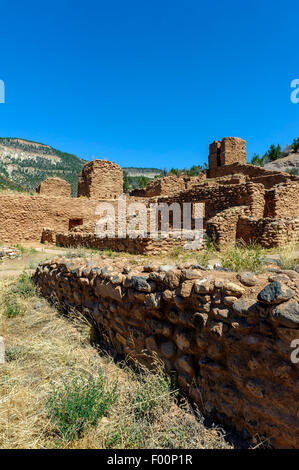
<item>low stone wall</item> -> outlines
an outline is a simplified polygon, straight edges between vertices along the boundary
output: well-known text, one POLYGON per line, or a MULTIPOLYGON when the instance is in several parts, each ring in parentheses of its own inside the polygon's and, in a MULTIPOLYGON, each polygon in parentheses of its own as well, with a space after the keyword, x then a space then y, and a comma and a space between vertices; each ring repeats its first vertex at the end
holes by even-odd
POLYGON ((254 441, 268 443, 277 448, 299 448, 299 442, 299 373, 298 364, 292 362, 291 355, 294 350, 291 346, 292 340, 299 338, 299 275, 295 271, 273 272, 258 276, 214 271, 202 271, 195 265, 184 265, 179 268, 168 266, 146 266, 138 268, 127 260, 90 260, 57 258, 38 266, 34 278, 43 294, 59 304, 65 312, 75 309, 91 316, 99 329, 117 351, 145 361, 144 353, 155 353, 163 360, 166 370, 174 375, 180 388, 186 392, 204 412, 242 432, 245 437, 251 436, 254 441))
POLYGON ((299 177, 284 172, 278 171, 269 170, 265 168, 259 166, 248 164, 235 162, 235 163, 225 165, 211 168, 208 171, 208 178, 217 178, 238 173, 246 175, 250 177, 251 181, 258 183, 263 183, 266 188, 269 188, 279 183, 283 183, 287 181, 296 181, 298 184, 299 177), (260 181, 257 181, 260 177, 260 181), (257 179, 255 182, 253 179, 257 179))
MULTIPOLYGON (((191 242, 176 238, 169 237, 169 238, 158 239, 150 238, 151 237, 139 238, 102 238, 96 237, 94 233, 86 232, 77 232, 73 231, 61 233, 61 232, 50 231, 47 229, 43 234, 43 240, 48 241, 55 238, 55 243, 60 246, 69 247, 87 247, 102 250, 108 250, 110 249, 117 252, 126 252, 132 254, 156 254, 165 253, 174 248, 192 249, 191 242)), ((206 248, 206 241, 204 238, 201 249, 206 248)))
POLYGON ((243 216, 241 216, 237 223, 236 239, 242 240, 246 243, 254 243, 266 248, 276 247, 294 243, 299 243, 299 218, 289 218, 279 219, 263 218, 256 220, 243 216))
POLYGON ((276 247, 295 243, 299 243, 299 218, 290 218, 277 219, 265 218, 255 219, 246 215, 246 206, 237 206, 223 211, 219 213, 214 217, 207 221, 206 228, 206 232, 209 238, 219 250, 232 245, 241 240, 247 244, 253 243, 266 248, 276 247))
POLYGON ((179 175, 181 176, 174 175, 170 175, 150 181, 145 188, 141 189, 136 189, 131 192, 130 195, 135 196, 145 197, 168 196, 172 196, 181 192, 182 191, 192 188, 206 180, 206 169, 199 174, 200 175, 195 176, 179 175))

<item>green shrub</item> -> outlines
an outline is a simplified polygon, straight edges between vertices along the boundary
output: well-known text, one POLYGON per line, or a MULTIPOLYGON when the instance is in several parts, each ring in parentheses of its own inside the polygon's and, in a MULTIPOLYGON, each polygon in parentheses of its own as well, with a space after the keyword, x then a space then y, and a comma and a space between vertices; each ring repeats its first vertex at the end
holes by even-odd
POLYGON ((33 254, 37 253, 37 250, 34 248, 27 248, 20 244, 16 244, 12 246, 19 250, 21 254, 33 254))
POLYGON ((297 139, 293 139, 293 144, 292 142, 291 148, 295 151, 293 152, 298 153, 299 149, 299 138, 295 138, 297 139))
POLYGON ((237 272, 248 271, 257 272, 261 270, 264 261, 264 257, 262 254, 262 250, 260 246, 245 246, 241 244, 234 245, 236 246, 228 248, 220 254, 221 263, 223 267, 237 272))
POLYGON ((110 433, 108 436, 105 444, 106 448, 113 449, 119 448, 134 449, 138 449, 143 448, 145 439, 144 436, 143 428, 138 426, 138 423, 134 423, 136 424, 129 427, 125 424, 118 429, 110 433))
POLYGON ((17 316, 21 313, 21 309, 19 305, 15 302, 7 302, 5 306, 2 314, 8 318, 12 318, 17 316))
POLYGON ((65 383, 62 389, 58 390, 53 388, 48 400, 47 405, 48 412, 58 431, 65 440, 70 441, 80 437, 87 426, 95 426, 99 419, 107 414, 110 409, 117 399, 116 388, 116 384, 109 390, 104 375, 99 375, 98 379, 92 378, 88 380, 81 376, 75 377, 69 382, 65 383))
POLYGON ((10 294, 14 295, 18 295, 24 298, 27 298, 35 295, 37 291, 35 286, 32 280, 30 275, 26 272, 23 272, 19 277, 16 282, 11 289, 10 294))
POLYGON ((25 348, 22 346, 12 346, 5 351, 5 357, 8 363, 9 362, 10 362, 18 359, 22 357, 25 352, 25 348))

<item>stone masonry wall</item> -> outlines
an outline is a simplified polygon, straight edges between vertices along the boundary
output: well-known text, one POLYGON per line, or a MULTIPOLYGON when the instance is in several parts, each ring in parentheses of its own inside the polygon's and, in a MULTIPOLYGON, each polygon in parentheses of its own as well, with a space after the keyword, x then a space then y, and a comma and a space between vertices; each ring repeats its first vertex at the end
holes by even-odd
POLYGON ((282 184, 276 185, 273 189, 266 191, 266 199, 265 216, 268 217, 274 218, 295 217, 299 217, 299 205, 298 200, 299 186, 299 182, 295 181, 289 181, 282 184))
POLYGON ((242 240, 246 243, 254 243, 266 248, 276 247, 295 243, 299 243, 299 218, 285 218, 279 219, 263 218, 256 220, 242 216, 238 219, 236 236, 237 240, 242 240))
POLYGON ((232 163, 224 166, 218 167, 213 167, 208 170, 208 178, 219 178, 236 174, 241 174, 245 175, 249 177, 251 182, 258 183, 262 183, 266 189, 271 189, 275 184, 283 183, 289 181, 295 181, 299 182, 299 177, 282 172, 269 170, 255 165, 236 163, 232 163))
POLYGON ((199 175, 195 176, 191 176, 183 175, 181 176, 171 175, 161 178, 159 178, 148 183, 146 187, 142 189, 136 189, 129 193, 133 196, 144 197, 167 196, 172 196, 181 192, 182 191, 192 188, 206 180, 206 171, 202 171, 199 175))
POLYGON ((0 215, 1 219, 0 230, 0 239, 4 242, 10 243, 27 242, 41 242, 42 231, 45 227, 62 231, 68 231, 70 220, 81 218, 85 221, 96 221, 95 209, 98 202, 90 200, 71 198, 46 197, 40 196, 15 195, 0 194, 0 215))
POLYGON ((90 260, 57 258, 38 266, 34 278, 42 293, 56 302, 66 312, 76 309, 92 317, 103 337, 108 337, 115 350, 146 363, 145 353, 156 353, 164 363, 166 370, 176 378, 179 387, 195 401, 203 412, 235 428, 257 443, 265 441, 278 448, 299 448, 299 366, 291 360, 292 349, 290 341, 299 338, 299 274, 294 271, 270 272, 258 276, 214 271, 201 271, 197 265, 187 264, 178 268, 173 266, 137 266, 124 259, 91 261, 90 260))
POLYGON ((262 217, 264 213, 264 207, 265 203, 264 196, 265 191, 262 184, 256 184, 249 182, 236 185, 224 185, 214 184, 208 185, 204 184, 198 185, 175 196, 166 198, 160 197, 158 202, 167 202, 170 204, 173 202, 177 202, 181 204, 184 202, 200 202, 205 203, 205 219, 209 219, 224 210, 237 206, 247 206, 247 213, 256 217, 262 217))
POLYGON ((80 174, 78 180, 78 197, 83 196, 90 198, 99 200, 102 199, 114 199, 123 193, 123 173, 121 168, 115 163, 105 160, 93 160, 85 165, 80 174))
MULTIPOLYGON (((47 229, 43 233, 43 240, 53 243, 53 242, 60 246, 69 247, 76 247, 85 246, 100 250, 108 250, 110 249, 117 252, 125 252, 133 254, 156 254, 165 253, 174 248, 182 248, 191 249, 190 242, 180 239, 171 237, 162 239, 156 239, 148 237, 140 238, 140 237, 132 239, 128 237, 124 238, 100 238, 95 236, 94 232, 78 232, 72 231, 62 233, 47 229)), ((206 244, 204 238, 201 249, 205 248, 206 244)))
POLYGON ((60 178, 52 177, 54 178, 47 178, 42 182, 40 184, 36 189, 36 192, 42 195, 50 196, 55 197, 67 197, 65 198, 71 197, 71 189, 70 184, 66 181, 60 178))
POLYGON ((221 146, 221 151, 220 156, 221 162, 221 166, 228 165, 238 162, 240 164, 245 164, 245 166, 247 162, 246 141, 240 138, 234 137, 226 137, 222 139, 221 146))
POLYGON ((209 238, 216 248, 221 249, 233 245, 237 239, 237 230, 239 218, 247 212, 247 206, 238 206, 231 208, 227 209, 219 213, 215 216, 207 221, 206 231, 209 238))
POLYGON ((236 137, 224 137, 221 142, 219 141, 214 141, 209 147, 209 177, 211 178, 215 177, 218 170, 220 168, 227 165, 236 164, 246 165, 247 161, 246 141, 236 137))

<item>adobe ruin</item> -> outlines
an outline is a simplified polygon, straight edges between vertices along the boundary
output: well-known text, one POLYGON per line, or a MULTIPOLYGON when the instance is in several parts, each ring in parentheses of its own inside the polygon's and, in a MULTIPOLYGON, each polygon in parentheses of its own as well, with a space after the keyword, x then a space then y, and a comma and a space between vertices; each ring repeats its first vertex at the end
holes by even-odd
POLYGON ((240 138, 234 137, 226 137, 219 141, 215 141, 209 145, 209 155, 208 159, 209 163, 209 177, 213 178, 217 176, 217 169, 224 166, 229 165, 235 164, 246 165, 247 161, 246 142, 240 138))
MULTIPOLYGON (((115 351, 142 361, 144 352, 151 354, 155 352, 165 365, 165 370, 173 375, 179 387, 195 401, 204 413, 235 428, 249 437, 258 437, 276 447, 296 448, 299 444, 298 423, 298 366, 291 361, 291 340, 298 338, 299 322, 299 274, 294 271, 284 271, 276 267, 259 275, 207 270, 196 263, 186 263, 181 266, 140 266, 127 258, 103 259, 99 260, 56 258, 38 266, 34 278, 44 296, 50 297, 65 313, 75 309, 91 317, 115 351)), ((151 203, 177 203, 181 207, 187 202, 205 202, 204 227, 205 233, 218 248, 226 247, 240 240, 271 247, 299 241, 298 177, 246 164, 246 142, 237 138, 225 138, 210 145, 209 168, 196 177, 167 177, 151 182, 144 190, 127 196, 127 203, 138 201, 145 203, 148 209, 151 203)), ((97 220, 96 209, 100 201, 112 203, 118 218, 118 196, 123 193, 121 168, 111 162, 95 160, 86 164, 78 179, 78 198, 70 198, 47 182, 41 183, 38 196, 0 194, 2 223, 0 227, 0 239, 8 243, 41 241, 68 247, 82 246, 128 252, 158 254, 184 244, 171 237, 163 240, 150 238, 98 238, 94 232, 97 220)))
POLYGON ((123 174, 122 170, 118 165, 107 160, 93 160, 84 166, 78 178, 78 197, 84 196, 91 199, 95 199, 99 200, 104 199, 115 199, 123 193, 123 174))
MULTIPOLYGON (((270 247, 298 241, 299 207, 297 200, 299 177, 246 164, 246 141, 235 137, 228 137, 210 144, 209 167, 197 176, 191 177, 186 175, 178 176, 172 175, 152 181, 142 190, 133 191, 127 198, 127 205, 135 201, 144 203, 148 208, 154 203, 178 203, 182 209, 185 202, 201 202, 205 204, 204 227, 207 236, 219 248, 233 244, 238 240, 270 247)), ((85 165, 78 179, 78 198, 70 198, 70 189, 68 183, 58 178, 48 178, 36 188, 40 196, 0 194, 2 220, 6 220, 5 225, 0 226, 0 239, 8 243, 27 241, 57 243, 75 246, 82 244, 102 248, 106 247, 133 252, 156 252, 160 245, 148 237, 147 242, 140 243, 124 238, 120 243, 118 238, 98 240, 95 234, 95 226, 97 221, 96 208, 98 203, 108 201, 112 204, 118 217, 118 198, 123 192, 123 180, 121 168, 114 163, 104 160, 93 160, 85 165)), ((167 250, 179 242, 170 238, 168 242, 160 243, 161 249, 167 250)), ((196 223, 193 216, 192 227, 196 223)))
POLYGON ((42 181, 36 189, 36 193, 46 196, 51 196, 64 197, 68 198, 71 197, 71 187, 69 183, 65 180, 61 178, 55 177, 49 177, 42 181))

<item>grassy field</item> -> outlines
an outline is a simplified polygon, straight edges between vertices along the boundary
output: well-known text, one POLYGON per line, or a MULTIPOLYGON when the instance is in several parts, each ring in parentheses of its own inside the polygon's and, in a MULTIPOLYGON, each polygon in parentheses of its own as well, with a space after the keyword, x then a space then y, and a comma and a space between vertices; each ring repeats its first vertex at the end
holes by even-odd
POLYGON ((233 448, 223 430, 215 426, 206 426, 200 413, 178 394, 160 368, 157 374, 142 369, 137 375, 126 363, 115 363, 112 357, 98 350, 90 344, 90 326, 83 318, 75 314, 70 318, 61 317, 56 309, 39 296, 28 274, 24 273, 17 278, 12 276, 0 279, 0 336, 5 337, 6 363, 0 366, 0 448, 131 448, 233 448))
MULTIPOLYGON (((13 245, 20 251, 22 256, 18 258, 0 262, 0 279, 8 274, 15 276, 21 274, 24 269, 33 272, 39 263, 57 256, 92 258, 109 258, 113 259, 120 258, 127 260, 132 264, 141 265, 152 264, 158 267, 162 264, 180 265, 187 263, 198 264, 205 267, 209 265, 213 266, 216 263, 227 269, 238 272, 250 271, 259 273, 264 271, 264 266, 267 258, 276 259, 279 266, 284 269, 293 269, 299 265, 299 245, 293 244, 282 247, 270 249, 264 249, 259 246, 245 246, 240 243, 236 245, 217 252, 211 244, 205 251, 195 252, 176 247, 165 254, 155 255, 133 255, 123 252, 114 252, 111 250, 103 250, 101 251, 82 246, 77 248, 68 248, 51 245, 34 244, 26 245, 19 244, 13 245)), ((5 245, 0 242, 0 247, 5 245)))

